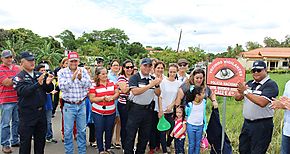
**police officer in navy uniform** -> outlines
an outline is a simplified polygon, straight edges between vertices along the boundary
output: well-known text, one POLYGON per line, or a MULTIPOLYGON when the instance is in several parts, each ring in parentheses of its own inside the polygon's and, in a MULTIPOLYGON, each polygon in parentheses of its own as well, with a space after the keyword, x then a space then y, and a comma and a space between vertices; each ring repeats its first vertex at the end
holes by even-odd
POLYGON ((20 145, 19 154, 31 154, 31 140, 33 135, 34 141, 34 154, 43 154, 44 152, 46 131, 47 130, 46 117, 44 106, 46 99, 46 92, 48 93, 53 90, 53 84, 51 83, 53 79, 53 75, 49 74, 42 74, 39 72, 34 71, 35 64, 34 57, 31 53, 27 52, 21 52, 21 66, 23 70, 18 74, 14 77, 13 82, 19 98, 18 102, 19 114, 19 125, 20 145))
POLYGON ((138 130, 138 142, 136 152, 136 154, 144 154, 146 147, 148 141, 149 141, 152 124, 152 119, 155 102, 153 101, 154 93, 159 96, 160 94, 160 90, 159 85, 162 80, 163 79, 151 77, 150 73, 152 66, 152 60, 149 58, 144 58, 141 62, 140 72, 133 75, 129 80, 129 86, 131 90, 129 95, 127 104, 128 106, 128 118, 126 127, 127 135, 125 143, 124 152, 126 154, 134 154, 133 150, 135 138, 138 130))
POLYGON ((279 92, 277 83, 275 81, 271 80, 267 73, 267 67, 265 61, 258 60, 253 63, 252 72, 253 80, 251 80, 246 83, 238 83, 238 92, 235 96, 236 101, 244 100, 243 110, 244 122, 239 139, 239 153, 244 154, 265 154, 271 141, 274 124, 273 123, 274 110, 270 107, 272 99, 277 97, 279 92))

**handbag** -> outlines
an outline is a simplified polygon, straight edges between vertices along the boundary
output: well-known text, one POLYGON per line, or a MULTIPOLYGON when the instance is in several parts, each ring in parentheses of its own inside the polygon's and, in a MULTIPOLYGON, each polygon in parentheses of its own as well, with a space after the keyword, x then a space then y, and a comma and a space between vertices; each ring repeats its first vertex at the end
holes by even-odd
POLYGON ((209 143, 207 139, 207 134, 205 134, 202 138, 200 145, 202 151, 204 151, 208 149, 209 147, 209 143))

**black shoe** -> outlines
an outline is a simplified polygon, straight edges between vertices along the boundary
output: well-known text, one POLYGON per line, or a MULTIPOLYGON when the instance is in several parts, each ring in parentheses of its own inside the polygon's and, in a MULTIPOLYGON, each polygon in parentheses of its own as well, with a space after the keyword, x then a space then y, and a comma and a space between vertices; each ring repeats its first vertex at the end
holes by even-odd
POLYGON ((20 147, 20 143, 17 143, 11 146, 12 147, 20 147))
POLYGON ((121 145, 119 144, 114 144, 114 145, 116 149, 121 149, 121 145))
POLYGON ((115 148, 114 144, 111 144, 110 149, 114 149, 115 148))

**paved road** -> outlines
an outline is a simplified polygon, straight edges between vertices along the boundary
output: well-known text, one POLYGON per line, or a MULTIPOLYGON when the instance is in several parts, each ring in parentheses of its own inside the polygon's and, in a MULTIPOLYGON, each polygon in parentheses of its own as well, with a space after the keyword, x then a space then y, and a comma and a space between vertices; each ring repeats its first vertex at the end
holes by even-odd
MULTIPOLYGON (((64 145, 61 140, 61 112, 57 110, 56 115, 52 120, 54 137, 58 142, 59 143, 46 143, 45 148, 45 154, 64 154, 64 145)), ((87 142, 87 153, 90 154, 94 154, 98 153, 98 150, 94 148, 89 146, 89 142, 87 142)), ((116 154, 121 154, 123 153, 122 150, 119 150, 115 149, 112 151, 116 154)), ((74 150, 76 154, 77 154, 77 145, 75 140, 74 142, 74 150)), ((13 154, 15 154, 19 152, 19 148, 13 148, 13 154)), ((33 142, 32 144, 32 152, 30 153, 34 153, 33 150, 33 142)), ((87 141, 88 139, 88 128, 87 130, 87 141)), ((3 152, 1 151, 0 151, 1 154, 3 152)))

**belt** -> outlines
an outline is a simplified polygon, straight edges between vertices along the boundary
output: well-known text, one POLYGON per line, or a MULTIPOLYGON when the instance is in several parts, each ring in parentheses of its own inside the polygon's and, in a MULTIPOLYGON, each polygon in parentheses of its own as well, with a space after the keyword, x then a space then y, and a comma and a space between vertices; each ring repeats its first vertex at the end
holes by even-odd
POLYGON ((245 121, 249 123, 260 122, 270 120, 274 119, 272 118, 274 117, 270 117, 268 118, 257 119, 253 120, 245 119, 245 121))
POLYGON ((71 104, 77 104, 78 105, 82 103, 85 99, 85 98, 80 101, 78 102, 72 102, 64 100, 63 101, 64 103, 71 104))
POLYGON ((151 104, 146 105, 142 105, 131 102, 133 103, 130 104, 132 108, 141 109, 151 109, 151 104))

